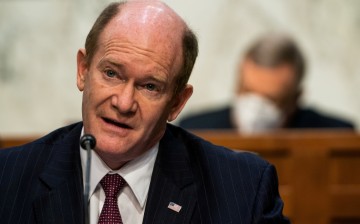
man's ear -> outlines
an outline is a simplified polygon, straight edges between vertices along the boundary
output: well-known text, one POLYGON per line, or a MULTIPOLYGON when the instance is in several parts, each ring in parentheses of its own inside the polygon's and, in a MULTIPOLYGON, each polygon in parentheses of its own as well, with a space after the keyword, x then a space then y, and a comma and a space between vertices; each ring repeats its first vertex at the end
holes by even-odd
POLYGON ((84 89, 85 81, 85 77, 88 72, 88 67, 86 61, 86 53, 85 49, 79 49, 77 55, 77 86, 80 91, 83 91, 84 89))
POLYGON ((247 88, 245 85, 244 79, 245 73, 246 72, 250 69, 248 68, 251 67, 251 60, 248 58, 246 58, 244 59, 238 63, 238 67, 236 75, 236 87, 235 85, 236 93, 237 95, 241 94, 245 92, 247 92, 247 88))
POLYGON ((177 117, 184 107, 186 103, 191 96, 193 92, 193 86, 192 86, 189 84, 187 84, 183 91, 178 94, 178 95, 174 97, 174 101, 172 102, 172 106, 170 110, 170 112, 168 116, 168 121, 170 122, 176 119, 177 117))
POLYGON ((294 96, 295 99, 294 100, 297 105, 300 101, 303 94, 303 89, 300 87, 299 86, 295 93, 295 98, 294 96))
POLYGON ((286 115, 287 116, 291 115, 296 109, 297 107, 300 103, 303 91, 301 87, 297 87, 297 89, 291 94, 289 94, 289 96, 287 100, 283 103, 282 108, 282 109, 286 115))

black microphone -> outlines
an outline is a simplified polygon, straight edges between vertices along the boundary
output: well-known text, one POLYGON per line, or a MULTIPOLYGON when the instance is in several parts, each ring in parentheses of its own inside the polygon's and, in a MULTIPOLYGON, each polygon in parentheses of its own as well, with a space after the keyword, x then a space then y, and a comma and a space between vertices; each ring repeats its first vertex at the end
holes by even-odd
POLYGON ((90 134, 86 134, 82 136, 80 142, 82 148, 86 150, 87 150, 87 147, 90 147, 90 149, 94 149, 94 148, 96 145, 96 140, 94 136, 90 134))
POLYGON ((80 142, 81 147, 87 151, 86 171, 85 180, 84 200, 85 221, 85 224, 89 224, 90 219, 89 218, 89 209, 88 202, 90 187, 90 177, 91 157, 91 150, 95 148, 96 142, 96 141, 95 137, 90 134, 86 134, 81 137, 80 142))

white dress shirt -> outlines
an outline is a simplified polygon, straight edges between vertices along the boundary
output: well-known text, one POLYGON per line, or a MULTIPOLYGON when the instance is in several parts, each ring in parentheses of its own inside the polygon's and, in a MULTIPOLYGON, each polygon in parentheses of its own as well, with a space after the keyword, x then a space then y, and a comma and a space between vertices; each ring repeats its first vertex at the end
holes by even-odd
MULTIPOLYGON (((157 143, 154 147, 149 150, 139 157, 127 163, 118 170, 111 170, 93 149, 91 152, 91 162, 90 185, 89 199, 90 203, 90 207, 89 211, 90 215, 90 224, 97 224, 105 199, 105 194, 99 182, 108 173, 117 173, 123 177, 128 184, 120 191, 118 198, 118 204, 123 223, 126 224, 141 224, 143 221, 144 212, 151 178, 155 161, 157 155, 159 143, 157 143)), ((85 183, 86 161, 86 151, 80 148, 80 152, 83 175, 83 180, 85 183)))

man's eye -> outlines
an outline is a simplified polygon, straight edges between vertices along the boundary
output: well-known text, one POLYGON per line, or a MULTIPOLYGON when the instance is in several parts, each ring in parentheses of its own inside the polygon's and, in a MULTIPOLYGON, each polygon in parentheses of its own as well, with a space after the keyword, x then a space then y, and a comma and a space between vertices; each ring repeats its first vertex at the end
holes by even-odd
POLYGON ((153 84, 147 84, 146 83, 145 88, 150 91, 155 91, 156 90, 156 86, 153 84))
POLYGON ((105 72, 106 76, 111 77, 111 78, 116 76, 117 74, 115 71, 111 70, 106 70, 105 72))

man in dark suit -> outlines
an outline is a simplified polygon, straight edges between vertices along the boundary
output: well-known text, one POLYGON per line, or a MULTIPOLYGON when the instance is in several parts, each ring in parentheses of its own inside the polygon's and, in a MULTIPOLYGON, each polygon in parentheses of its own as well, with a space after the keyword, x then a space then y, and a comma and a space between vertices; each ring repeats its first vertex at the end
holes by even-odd
POLYGON ((239 78, 237 88, 236 97, 232 104, 224 107, 206 111, 186 117, 180 121, 180 126, 187 129, 237 129, 242 133, 252 133, 272 130, 282 128, 347 128, 354 129, 354 125, 350 122, 339 118, 323 114, 313 109, 301 107, 298 102, 302 92, 301 84, 305 73, 305 61, 303 56, 297 45, 288 35, 272 33, 261 37, 249 48, 240 64, 240 68, 238 72, 239 78))
POLYGON ((181 18, 165 4, 157 1, 132 1, 124 3, 113 3, 102 12, 88 35, 84 49, 79 49, 77 57, 77 86, 83 93, 83 121, 57 130, 40 139, 25 145, 0 151, 0 222, 5 224, 22 223, 84 223, 85 209, 90 211, 90 223, 257 223, 289 223, 282 215, 283 204, 278 192, 278 183, 275 168, 269 163, 250 153, 238 153, 209 143, 167 122, 175 119, 192 93, 192 87, 187 82, 196 59, 198 48, 196 37, 181 18), (90 192, 84 207, 83 194, 86 157, 78 144, 82 134, 93 134, 98 141, 92 153, 91 165, 90 192))

